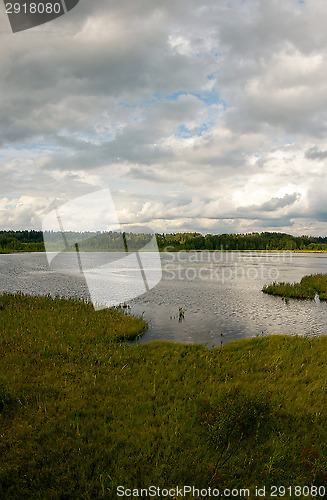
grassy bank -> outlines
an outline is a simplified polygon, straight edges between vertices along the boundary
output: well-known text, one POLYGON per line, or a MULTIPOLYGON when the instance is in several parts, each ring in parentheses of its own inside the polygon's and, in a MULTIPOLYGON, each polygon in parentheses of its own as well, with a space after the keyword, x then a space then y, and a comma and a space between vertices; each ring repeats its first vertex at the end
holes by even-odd
POLYGON ((115 310, 94 311, 90 305, 70 300, 5 295, 0 298, 0 446, 2 459, 0 465, 0 497, 6 499, 24 498, 69 499, 118 498, 116 488, 120 485, 130 488, 194 485, 200 488, 252 488, 256 485, 325 485, 327 481, 326 360, 327 338, 263 337, 228 344, 222 348, 209 350, 201 345, 186 345, 162 342, 130 346, 121 340, 137 336, 144 328, 144 322, 115 310))
POLYGON ((316 274, 314 275, 306 276, 301 279, 300 283, 286 283, 282 282, 278 283, 275 282, 264 287, 262 291, 265 293, 273 295, 281 296, 285 298, 308 299, 314 299, 317 293, 321 301, 327 300, 327 274, 316 274))

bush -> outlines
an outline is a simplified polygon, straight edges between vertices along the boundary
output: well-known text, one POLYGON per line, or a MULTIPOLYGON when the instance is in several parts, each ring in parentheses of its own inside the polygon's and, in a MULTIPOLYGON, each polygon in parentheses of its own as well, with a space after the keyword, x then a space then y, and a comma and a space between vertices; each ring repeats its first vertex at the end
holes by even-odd
POLYGON ((217 400, 213 403, 202 403, 202 414, 200 417, 201 424, 206 428, 209 442, 218 450, 222 453, 228 449, 238 447, 242 441, 252 437, 258 438, 259 434, 267 431, 267 426, 268 418, 271 414, 271 407, 270 398, 265 394, 260 393, 252 395, 246 392, 243 388, 237 386, 222 392, 217 400))

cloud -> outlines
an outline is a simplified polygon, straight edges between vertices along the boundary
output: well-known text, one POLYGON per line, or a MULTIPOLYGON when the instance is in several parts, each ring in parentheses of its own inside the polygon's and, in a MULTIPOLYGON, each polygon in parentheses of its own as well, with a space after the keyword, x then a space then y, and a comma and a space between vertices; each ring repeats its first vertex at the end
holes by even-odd
POLYGON ((243 213, 253 213, 254 211, 259 212, 257 211, 264 212, 276 212, 279 208, 283 208, 291 205, 298 200, 302 195, 298 193, 294 193, 292 194, 286 194, 282 197, 274 197, 260 205, 253 205, 245 207, 239 207, 239 211, 243 213))
POLYGON ((13 35, 4 16, 0 21, 3 50, 0 55, 1 76, 0 153, 2 224, 13 228, 40 227, 40 218, 51 206, 99 189, 110 187, 122 221, 130 226, 148 224, 152 227, 209 232, 243 232, 273 228, 315 234, 325 229, 326 197, 314 194, 325 181, 327 114, 326 100, 327 62, 326 4, 322 0, 300 3, 295 0, 261 2, 235 1, 226 3, 209 0, 199 3, 194 0, 155 2, 149 0, 114 2, 81 2, 65 16, 35 29, 13 35))
POLYGON ((305 157, 308 159, 312 160, 316 160, 321 161, 327 158, 327 151, 322 151, 316 146, 314 146, 309 149, 309 150, 305 152, 305 157))

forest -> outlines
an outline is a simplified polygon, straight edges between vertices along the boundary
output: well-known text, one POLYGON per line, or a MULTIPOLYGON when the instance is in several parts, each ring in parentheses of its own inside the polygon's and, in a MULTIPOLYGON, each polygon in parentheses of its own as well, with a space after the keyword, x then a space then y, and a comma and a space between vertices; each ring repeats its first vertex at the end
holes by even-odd
MULTIPOLYGON (((235 250, 244 251, 248 250, 291 251, 309 251, 318 252, 327 251, 327 237, 297 236, 276 232, 270 232, 239 234, 210 234, 204 235, 196 232, 182 233, 156 234, 157 243, 160 251, 219 250, 228 251, 235 250)), ((97 232, 67 232, 63 234, 59 232, 45 232, 32 230, 8 231, 0 231, 0 253, 29 252, 45 252, 44 237, 47 243, 47 250, 57 251, 75 249, 75 242, 78 241, 79 249, 83 251, 132 251, 138 250, 151 243, 152 235, 141 233, 97 232)))

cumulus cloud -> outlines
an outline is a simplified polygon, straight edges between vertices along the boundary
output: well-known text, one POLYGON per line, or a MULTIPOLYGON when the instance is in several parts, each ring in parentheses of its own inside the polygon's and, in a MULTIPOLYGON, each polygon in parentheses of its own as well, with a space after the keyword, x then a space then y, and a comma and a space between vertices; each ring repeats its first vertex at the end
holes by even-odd
POLYGON ((40 228, 42 215, 55 205, 106 187, 110 188, 122 223, 129 227, 148 225, 154 230, 197 230, 203 232, 244 232, 270 229, 300 233, 320 234, 325 231, 326 197, 314 194, 325 181, 327 110, 326 102, 327 62, 326 4, 321 0, 305 3, 294 0, 262 2, 234 0, 230 2, 183 0, 158 3, 149 0, 114 2, 100 0, 96 2, 81 2, 68 14, 48 24, 13 35, 4 15, 0 20, 3 50, 0 55, 1 77, 0 83, 1 205, 1 226, 15 229, 40 228))

